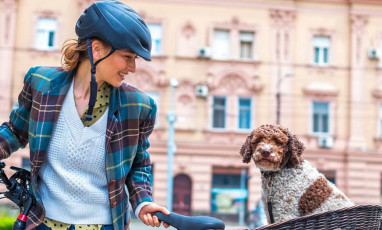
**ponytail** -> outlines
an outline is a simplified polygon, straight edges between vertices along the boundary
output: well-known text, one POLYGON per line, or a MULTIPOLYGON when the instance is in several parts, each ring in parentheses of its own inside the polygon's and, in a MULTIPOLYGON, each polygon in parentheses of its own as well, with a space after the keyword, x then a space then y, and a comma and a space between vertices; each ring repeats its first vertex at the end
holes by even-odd
POLYGON ((73 70, 77 66, 80 61, 86 59, 87 57, 87 46, 86 42, 84 42, 78 43, 77 40, 73 39, 69 39, 65 41, 63 46, 61 50, 62 54, 62 56, 61 60, 62 66, 65 71, 69 71, 73 70))

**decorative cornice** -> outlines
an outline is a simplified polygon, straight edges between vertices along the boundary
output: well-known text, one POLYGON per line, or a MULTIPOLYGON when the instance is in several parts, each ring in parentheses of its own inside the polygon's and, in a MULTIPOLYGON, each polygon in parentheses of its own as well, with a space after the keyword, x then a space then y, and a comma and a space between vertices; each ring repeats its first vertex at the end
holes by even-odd
POLYGON ((294 10, 273 9, 270 9, 270 16, 272 20, 274 25, 278 26, 282 26, 291 25, 294 21, 296 17, 296 11, 294 10))
MULTIPOLYGON (((210 88, 212 90, 222 87, 220 85, 225 83, 229 80, 231 80, 231 84, 235 83, 243 82, 247 89, 247 90, 251 91, 255 93, 259 93, 264 87, 260 82, 258 78, 259 77, 255 75, 251 77, 249 76, 245 73, 235 68, 228 70, 226 70, 217 75, 215 75, 211 73, 208 74, 207 84, 210 88)), ((231 86, 235 88, 233 85, 231 85, 231 86)))
POLYGON ((318 97, 336 97, 338 94, 338 90, 332 85, 328 83, 323 83, 315 82, 317 83, 313 83, 303 89, 304 94, 309 96, 318 97))
POLYGON ((368 22, 368 20, 369 16, 361 14, 351 13, 350 18, 352 30, 356 31, 360 31, 365 27, 368 22))
MULTIPOLYGON (((236 1, 226 0, 161 0, 161 2, 176 3, 185 4, 208 5, 217 5, 227 7, 239 7, 252 8, 261 9, 259 8, 265 9, 277 8, 281 9, 290 10, 294 8, 296 3, 315 3, 323 5, 326 4, 349 5, 355 4, 364 5, 382 5, 382 0, 304 0, 282 1, 286 3, 281 3, 281 1, 275 1, 270 0, 262 1, 234 0, 236 1)), ((159 0, 129 0, 132 1, 137 1, 142 2, 140 1, 151 2, 156 2, 159 0)))
POLYGON ((378 5, 382 5, 382 1, 380 0, 350 0, 348 1, 352 4, 363 4, 378 5))

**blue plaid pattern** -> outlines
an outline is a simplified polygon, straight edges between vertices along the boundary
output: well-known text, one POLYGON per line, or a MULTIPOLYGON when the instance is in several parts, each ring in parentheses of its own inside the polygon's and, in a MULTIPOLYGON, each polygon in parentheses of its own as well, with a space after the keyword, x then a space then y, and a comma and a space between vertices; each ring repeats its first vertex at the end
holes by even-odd
MULTIPOLYGON (((106 159, 106 169, 111 212, 114 230, 128 229, 130 218, 128 208, 128 198, 134 210, 141 203, 145 201, 152 201, 151 183, 150 179, 151 165, 148 149, 150 145, 148 138, 153 130, 156 116, 156 105, 153 99, 137 89, 124 83, 120 88, 112 87, 110 98, 105 145, 106 159), (129 196, 127 196, 124 185, 128 186, 129 196)), ((20 148, 24 148, 29 142, 32 180, 31 192, 36 196, 38 202, 30 212, 28 216, 27 225, 28 230, 33 229, 41 223, 45 216, 45 212, 38 192, 39 172, 46 158, 47 150, 54 126, 56 122, 67 92, 73 79, 74 71, 68 72, 58 67, 34 67, 29 70, 24 79, 24 86, 18 98, 19 107, 12 110, 9 121, 4 123, 0 127, 0 159, 5 159, 20 148)))

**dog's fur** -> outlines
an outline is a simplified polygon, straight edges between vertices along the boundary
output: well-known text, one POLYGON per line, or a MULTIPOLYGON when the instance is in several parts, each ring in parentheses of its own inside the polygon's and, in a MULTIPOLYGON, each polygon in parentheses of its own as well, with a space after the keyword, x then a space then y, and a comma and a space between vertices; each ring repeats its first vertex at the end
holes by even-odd
POLYGON ((252 131, 247 138, 240 151, 244 163, 249 163, 253 159, 257 167, 261 170, 262 178, 262 199, 269 224, 270 220, 267 201, 271 201, 273 217, 275 222, 279 222, 310 214, 313 214, 352 206, 355 204, 339 190, 336 186, 331 183, 308 162, 301 157, 304 150, 304 146, 302 142, 286 128, 274 125, 263 125, 252 131))

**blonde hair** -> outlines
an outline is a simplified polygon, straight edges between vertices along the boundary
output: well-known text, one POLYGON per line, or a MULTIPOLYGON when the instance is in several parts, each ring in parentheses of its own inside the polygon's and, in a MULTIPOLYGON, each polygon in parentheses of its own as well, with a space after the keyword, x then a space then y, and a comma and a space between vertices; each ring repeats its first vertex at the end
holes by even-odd
MULTIPOLYGON (((76 68, 80 61, 88 59, 88 55, 87 42, 83 41, 79 43, 76 39, 69 39, 64 42, 62 49, 61 48, 62 55, 61 59, 62 67, 65 71, 70 71, 76 68)), ((111 46, 104 42, 100 39, 96 38, 92 38, 98 41, 102 44, 103 48, 110 49, 111 49, 111 46)))
POLYGON ((80 44, 76 39, 69 39, 65 41, 63 46, 61 50, 62 54, 61 60, 62 66, 65 71, 70 71, 76 68, 76 67, 80 61, 86 59, 87 57, 87 46, 86 41, 82 41, 80 44))

